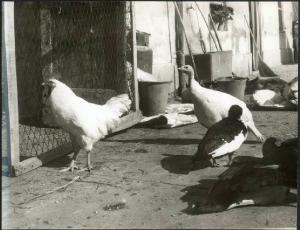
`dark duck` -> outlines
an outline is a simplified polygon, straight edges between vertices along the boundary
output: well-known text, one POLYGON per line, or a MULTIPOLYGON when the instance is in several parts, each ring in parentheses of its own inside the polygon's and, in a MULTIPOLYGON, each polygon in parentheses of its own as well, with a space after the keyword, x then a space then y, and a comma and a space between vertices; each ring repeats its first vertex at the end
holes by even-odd
POLYGON ((242 108, 238 105, 232 105, 228 112, 228 116, 210 127, 198 146, 197 153, 193 157, 193 163, 196 164, 199 162, 209 161, 211 166, 216 167, 220 165, 216 163, 216 159, 227 155, 229 159, 227 165, 229 166, 232 161, 232 156, 235 151, 240 148, 240 147, 247 137, 247 128, 241 120, 241 116, 243 112, 242 108))
POLYGON ((265 163, 274 164, 278 164, 280 169, 284 174, 285 172, 286 177, 289 181, 291 186, 296 186, 297 184, 297 177, 298 145, 298 138, 294 138, 288 139, 284 141, 279 144, 276 138, 272 137, 269 137, 265 142, 262 149, 263 155, 263 159, 265 163))
POLYGON ((225 211, 231 209, 244 206, 264 206, 284 203, 290 194, 290 188, 286 184, 286 176, 278 169, 278 165, 257 165, 245 164, 242 165, 231 167, 219 176, 218 180, 211 186, 208 192, 207 197, 204 202, 199 203, 197 202, 187 209, 188 211, 195 214, 199 214, 225 211))

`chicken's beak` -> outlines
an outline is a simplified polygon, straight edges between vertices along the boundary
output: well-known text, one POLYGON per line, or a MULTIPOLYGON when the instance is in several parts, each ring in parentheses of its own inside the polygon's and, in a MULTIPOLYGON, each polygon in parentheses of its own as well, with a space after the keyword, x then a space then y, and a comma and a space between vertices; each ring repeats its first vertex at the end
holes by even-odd
POLYGON ((51 89, 49 90, 52 91, 55 86, 56 85, 52 82, 44 82, 41 84, 43 88, 44 87, 51 89))

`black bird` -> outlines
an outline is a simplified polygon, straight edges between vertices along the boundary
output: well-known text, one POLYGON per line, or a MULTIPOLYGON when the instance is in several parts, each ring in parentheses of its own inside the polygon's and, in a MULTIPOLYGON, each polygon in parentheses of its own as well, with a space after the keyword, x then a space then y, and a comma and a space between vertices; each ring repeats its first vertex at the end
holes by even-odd
POLYGON ((216 162, 215 158, 219 158, 227 154, 229 159, 227 166, 231 164, 233 154, 242 144, 246 140, 248 132, 246 127, 240 119, 243 112, 242 108, 238 105, 234 105, 229 108, 228 116, 210 127, 198 146, 197 153, 193 156, 193 160, 194 164, 200 161, 205 161, 209 160, 211 165, 214 167, 219 166, 216 162))
POLYGON ((281 171, 285 172, 286 176, 286 178, 290 180, 291 184, 295 186, 297 183, 297 172, 298 150, 298 138, 294 138, 290 139, 284 141, 279 145, 276 144, 277 139, 273 137, 269 137, 265 142, 262 147, 263 157, 264 162, 274 164, 278 164, 280 168, 281 171))
POLYGON ((202 204, 196 203, 189 208, 189 211, 198 214, 205 213, 220 212, 234 208, 244 206, 254 205, 258 206, 263 205, 279 204, 284 202, 289 197, 290 188, 286 185, 285 176, 279 169, 279 165, 253 165, 245 164, 238 166, 233 166, 220 175, 218 181, 209 189, 206 201, 202 204))

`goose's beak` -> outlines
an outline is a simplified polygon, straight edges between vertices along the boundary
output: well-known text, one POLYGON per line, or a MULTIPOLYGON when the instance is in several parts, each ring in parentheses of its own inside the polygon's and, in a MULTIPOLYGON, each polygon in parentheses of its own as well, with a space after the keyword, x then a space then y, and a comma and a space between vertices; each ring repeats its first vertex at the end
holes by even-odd
POLYGON ((187 73, 189 72, 183 67, 185 66, 182 66, 178 68, 179 73, 180 72, 187 73))

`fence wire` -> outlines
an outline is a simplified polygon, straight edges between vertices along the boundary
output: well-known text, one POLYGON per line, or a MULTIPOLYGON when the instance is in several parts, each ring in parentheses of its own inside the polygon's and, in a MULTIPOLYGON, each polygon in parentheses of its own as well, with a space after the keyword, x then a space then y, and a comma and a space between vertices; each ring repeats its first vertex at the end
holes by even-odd
POLYGON ((116 1, 107 2, 99 1, 53 1, 37 2, 17 1, 15 5, 16 66, 17 70, 20 142, 20 155, 24 158, 38 155, 51 150, 69 141, 69 135, 56 127, 49 113, 49 109, 43 102, 43 90, 41 86, 42 82, 56 74, 57 78, 72 88, 75 93, 88 101, 99 104, 103 104, 110 98, 120 93, 128 93, 134 103, 134 83, 132 67, 132 43, 130 2, 116 1))

